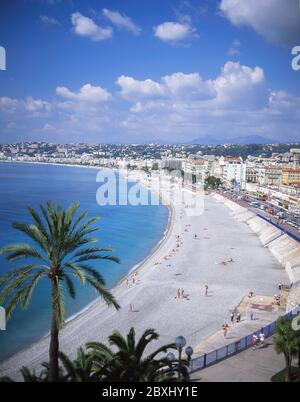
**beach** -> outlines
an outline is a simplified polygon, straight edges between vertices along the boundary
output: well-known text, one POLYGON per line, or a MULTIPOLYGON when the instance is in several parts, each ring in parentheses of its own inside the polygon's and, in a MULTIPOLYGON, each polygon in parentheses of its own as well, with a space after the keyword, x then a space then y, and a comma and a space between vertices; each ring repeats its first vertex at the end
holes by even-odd
MULTIPOLYGON (((60 336, 60 349, 71 357, 75 357, 77 348, 89 341, 97 341, 104 342, 115 328, 125 335, 134 326, 138 337, 145 329, 154 328, 160 334, 160 338, 149 347, 148 352, 164 344, 173 342, 176 336, 181 335, 185 336, 188 344, 194 347, 219 330, 223 323, 229 320, 230 312, 238 306, 250 290, 258 294, 272 297, 277 291, 278 284, 289 280, 287 275, 281 266, 245 223, 234 220, 227 207, 210 196, 204 195, 204 210, 202 214, 189 216, 183 203, 169 204, 170 212, 169 224, 164 238, 148 257, 131 271, 112 291, 121 306, 120 312, 108 307, 100 299, 67 323, 60 336), (178 290, 183 291, 183 297, 177 298, 178 290), (208 284, 208 296, 205 295, 205 284, 208 284), (130 312, 129 305, 133 308, 130 312)), ((38 342, 11 357, 0 364, 0 376, 10 376, 16 379, 21 379, 18 371, 21 366, 25 366, 38 372, 40 363, 48 360, 49 337, 45 337, 38 342)), ((162 199, 168 190, 162 182, 162 199)), ((175 185, 174 191, 184 191, 175 185)), ((136 229, 143 235, 143 228, 136 229)))

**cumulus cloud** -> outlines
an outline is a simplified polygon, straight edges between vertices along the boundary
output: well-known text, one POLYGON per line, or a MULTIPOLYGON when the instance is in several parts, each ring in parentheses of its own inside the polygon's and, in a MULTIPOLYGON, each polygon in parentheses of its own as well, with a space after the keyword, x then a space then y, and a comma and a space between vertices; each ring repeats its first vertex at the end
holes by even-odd
POLYGON ((50 17, 46 15, 42 15, 41 14, 40 19, 44 24, 49 25, 60 25, 59 21, 53 17, 50 17))
POLYGON ((77 35, 89 38, 92 40, 97 42, 106 40, 112 37, 113 31, 111 27, 101 27, 95 23, 92 19, 85 16, 78 12, 71 14, 71 21, 73 25, 74 31, 77 35))
POLYGON ((247 66, 236 62, 228 61, 216 76, 204 79, 199 72, 184 73, 178 72, 163 76, 156 80, 149 78, 141 80, 123 75, 118 78, 116 82, 121 89, 119 97, 115 96, 113 102, 107 102, 112 95, 103 88, 86 84, 77 91, 73 91, 64 86, 58 87, 55 91, 59 98, 54 97, 53 101, 29 98, 19 100, 7 97, 0 97, 0 128, 4 133, 9 131, 8 140, 12 141, 12 135, 23 135, 25 130, 31 140, 35 132, 38 139, 48 139, 53 135, 62 137, 63 141, 89 141, 93 142, 114 141, 121 142, 125 137, 127 142, 170 141, 186 142, 196 138, 213 137, 221 141, 229 138, 246 136, 254 134, 274 139, 282 139, 282 132, 287 133, 286 141, 299 140, 300 112, 300 98, 286 91, 269 89, 263 69, 258 66, 247 66), (16 127, 9 129, 12 121, 16 123, 16 127))
POLYGON ((154 28, 154 36, 163 41, 170 43, 174 43, 181 42, 196 36, 196 31, 191 25, 187 23, 173 22, 165 22, 155 27, 154 28))
POLYGON ((102 14, 114 25, 120 29, 124 29, 129 31, 135 35, 139 35, 141 31, 141 28, 132 21, 132 19, 127 16, 123 14, 123 15, 117 11, 112 11, 106 8, 102 9, 102 14))
POLYGON ((269 41, 286 46, 293 46, 297 45, 300 37, 300 27, 299 0, 266 0, 262 1, 252 0, 221 0, 220 9, 225 17, 233 24, 237 26, 249 26, 269 41))
POLYGON ((49 102, 42 100, 38 99, 36 100, 31 97, 29 97, 24 101, 24 105, 25 109, 31 112, 48 111, 51 109, 51 105, 49 102))
POLYGON ((268 92, 265 83, 264 70, 259 67, 252 68, 247 66, 242 65, 238 62, 234 62, 230 61, 225 64, 220 75, 214 82, 214 87, 216 91, 218 102, 224 105, 233 105, 237 108, 246 107, 253 107, 257 108, 260 107, 266 103, 268 96, 268 92))
POLYGON ((237 39, 233 41, 229 49, 228 54, 231 56, 237 56, 240 52, 241 42, 237 39))
POLYGON ((137 80, 131 77, 125 76, 123 75, 118 78, 116 82, 121 88, 121 93, 120 91, 121 96, 125 99, 132 100, 136 100, 142 98, 146 98, 159 97, 164 95, 164 90, 162 86, 158 83, 150 79, 147 79, 143 81, 137 80))
POLYGON ((191 99, 195 98, 200 99, 207 99, 211 98, 215 96, 215 92, 212 81, 204 81, 199 73, 195 73, 185 74, 181 72, 178 72, 171 75, 166 76, 162 78, 162 81, 171 96, 187 99, 191 99))
POLYGON ((56 93, 62 97, 69 100, 87 102, 94 103, 105 102, 111 99, 112 95, 105 89, 99 86, 93 86, 90 84, 85 84, 80 88, 78 92, 74 92, 70 91, 67 87, 56 87, 56 93))

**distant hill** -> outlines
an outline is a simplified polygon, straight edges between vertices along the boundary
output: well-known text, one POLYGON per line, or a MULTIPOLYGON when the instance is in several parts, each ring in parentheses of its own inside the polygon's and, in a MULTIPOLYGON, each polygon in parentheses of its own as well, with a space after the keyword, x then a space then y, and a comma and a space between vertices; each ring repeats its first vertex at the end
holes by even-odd
POLYGON ((189 144, 212 145, 236 144, 240 145, 253 144, 278 144, 283 142, 276 140, 271 140, 265 137, 257 135, 248 135, 250 136, 242 137, 228 138, 221 140, 219 140, 211 136, 207 136, 200 138, 195 139, 189 142, 189 144))

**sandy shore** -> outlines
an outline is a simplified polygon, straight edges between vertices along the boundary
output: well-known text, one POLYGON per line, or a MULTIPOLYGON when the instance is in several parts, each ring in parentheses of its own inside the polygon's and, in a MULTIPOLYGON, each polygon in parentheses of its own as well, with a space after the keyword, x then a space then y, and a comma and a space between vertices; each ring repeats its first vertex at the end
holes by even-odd
MULTIPOLYGON (((276 292, 278 283, 287 281, 287 275, 272 255, 261 244, 258 238, 245 223, 238 222, 231 217, 229 209, 209 196, 205 196, 205 209, 202 215, 188 216, 183 202, 173 205, 169 229, 164 239, 151 255, 133 272, 128 275, 128 285, 125 280, 112 290, 122 308, 119 312, 107 307, 102 301, 98 301, 85 311, 67 324, 60 336, 61 349, 74 358, 77 347, 89 341, 105 341, 112 330, 117 329, 125 334, 133 325, 138 335, 148 328, 155 328, 160 335, 159 340, 151 346, 155 348, 162 344, 172 342, 177 335, 186 336, 188 344, 195 346, 219 330, 221 325, 229 319, 230 311, 236 307, 250 290, 258 294, 273 296, 276 292), (184 289, 185 298, 176 299, 177 288, 184 289), (204 283, 209 285, 208 298, 204 294, 204 283), (219 262, 232 260, 234 261, 224 265, 219 262), (129 312, 128 304, 133 306, 133 312, 129 312), (176 241, 179 234, 181 241, 176 241)), ((48 360, 48 352, 49 338, 47 337, 1 363, 0 368, 0 376, 8 375, 19 379, 18 370, 22 365, 38 370, 40 362, 48 360)))

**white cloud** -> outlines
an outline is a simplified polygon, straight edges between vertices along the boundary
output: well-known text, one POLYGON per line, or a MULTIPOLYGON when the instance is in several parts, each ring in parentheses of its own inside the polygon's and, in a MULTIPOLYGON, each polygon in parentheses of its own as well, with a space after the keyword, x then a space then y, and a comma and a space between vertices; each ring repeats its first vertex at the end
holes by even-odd
POLYGON ((221 0, 220 9, 224 15, 228 18, 231 23, 237 26, 249 26, 269 41, 288 46, 293 46, 297 45, 300 37, 300 25, 299 0, 265 0, 261 1, 255 0, 221 0))
POLYGON ((28 97, 24 103, 24 105, 25 109, 31 112, 49 111, 51 109, 51 105, 49 102, 42 100, 38 99, 36 100, 31 97, 28 97))
POLYGON ((258 67, 253 68, 242 65, 238 62, 229 61, 223 66, 221 74, 214 82, 214 87, 217 93, 217 100, 224 105, 235 105, 236 108, 246 107, 260 107, 267 102, 268 93, 265 82, 264 72, 262 68, 258 67))
POLYGON ((191 25, 187 23, 171 22, 166 22, 154 27, 154 35, 159 39, 165 42, 174 43, 184 41, 192 37, 196 37, 196 31, 191 25))
POLYGON ((43 126, 42 130, 45 131, 54 131, 56 130, 54 126, 51 124, 47 123, 46 122, 43 126))
POLYGON ((71 14, 71 19, 74 29, 75 33, 80 36, 87 37, 94 41, 103 41, 108 39, 112 37, 113 31, 111 27, 106 27, 104 28, 99 26, 91 19, 85 16, 78 12, 71 14))
POLYGON ((147 79, 143 81, 140 81, 130 77, 122 75, 118 78, 116 82, 121 88, 121 96, 126 99, 135 101, 141 98, 146 98, 159 97, 164 95, 164 90, 162 86, 158 83, 150 79, 147 79))
POLYGON ((234 40, 231 45, 229 49, 228 54, 231 56, 237 56, 240 52, 240 50, 241 44, 239 40, 234 40))
POLYGON ((204 81, 199 73, 195 73, 185 74, 181 72, 166 76, 161 79, 169 92, 170 92, 171 96, 187 99, 197 98, 198 99, 207 99, 211 98, 215 96, 215 92, 212 81, 204 81))
POLYGON ((263 69, 257 66, 246 66, 236 62, 228 61, 221 69, 217 76, 204 79, 198 72, 187 73, 179 72, 167 75, 155 80, 151 79, 139 80, 133 77, 122 76, 118 78, 117 83, 121 89, 121 97, 114 97, 114 102, 107 102, 112 96, 104 89, 87 84, 77 91, 72 91, 66 87, 58 87, 56 93, 62 98, 49 101, 30 98, 19 100, 0 96, 0 128, 3 132, 2 141, 13 141, 19 138, 34 139, 49 139, 53 134, 58 141, 121 142, 126 138, 126 142, 175 141, 184 142, 203 137, 215 138, 219 141, 256 134, 272 139, 282 139, 282 133, 286 133, 286 141, 299 140, 300 112, 300 97, 284 91, 269 89, 263 69), (12 121, 17 125, 9 130, 12 121))
POLYGON ((102 11, 103 14, 109 21, 120 29, 125 29, 129 31, 135 35, 139 35, 141 31, 141 28, 135 24, 132 20, 132 19, 125 15, 123 15, 117 11, 112 11, 106 8, 105 7, 102 11))
POLYGON ((87 102, 94 103, 105 102, 111 99, 111 94, 105 89, 99 86, 93 86, 90 84, 85 84, 80 88, 78 92, 74 92, 70 91, 67 87, 56 87, 56 93, 62 97, 69 100, 87 102))
POLYGON ((46 15, 42 15, 41 14, 40 19, 44 24, 51 25, 60 25, 59 21, 53 17, 50 17, 46 15))

